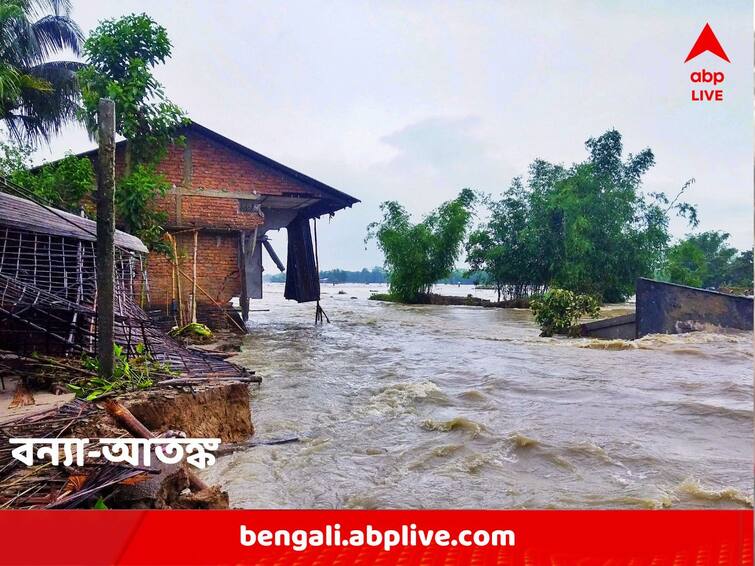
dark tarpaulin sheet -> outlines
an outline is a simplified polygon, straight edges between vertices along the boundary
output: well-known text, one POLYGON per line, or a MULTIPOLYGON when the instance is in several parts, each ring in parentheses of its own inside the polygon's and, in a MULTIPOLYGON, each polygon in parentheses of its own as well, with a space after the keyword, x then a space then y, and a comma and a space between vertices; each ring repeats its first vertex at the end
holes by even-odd
POLYGON ((298 216, 287 225, 288 241, 288 246, 285 290, 284 295, 286 299, 293 299, 300 303, 320 300, 320 292, 319 275, 316 263, 311 231, 308 217, 298 216))

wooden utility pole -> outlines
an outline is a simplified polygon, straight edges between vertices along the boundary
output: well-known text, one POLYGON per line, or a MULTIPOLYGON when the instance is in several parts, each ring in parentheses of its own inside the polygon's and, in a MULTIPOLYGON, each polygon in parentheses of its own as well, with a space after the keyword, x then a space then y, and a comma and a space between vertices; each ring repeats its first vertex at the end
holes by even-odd
POLYGON ((98 127, 99 149, 98 157, 97 212, 96 272, 97 284, 97 352, 99 363, 99 376, 111 380, 113 372, 113 343, 114 279, 114 247, 115 225, 114 202, 115 176, 115 106, 112 100, 103 98, 98 103, 98 127))

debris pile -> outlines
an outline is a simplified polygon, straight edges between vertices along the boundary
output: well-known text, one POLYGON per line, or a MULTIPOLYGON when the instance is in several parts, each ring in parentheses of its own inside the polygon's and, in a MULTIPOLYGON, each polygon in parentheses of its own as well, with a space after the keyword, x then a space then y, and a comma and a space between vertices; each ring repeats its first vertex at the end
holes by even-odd
MULTIPOLYGON (((37 352, 61 356, 96 353, 96 227, 93 221, 0 191, 0 323, 0 343, 4 349, 27 355, 37 352)), ((116 235, 116 258, 114 314, 116 343, 123 348, 127 356, 140 355, 139 349, 146 348, 153 359, 166 365, 187 379, 250 378, 247 370, 208 353, 189 350, 152 325, 149 317, 137 302, 147 300, 149 291, 143 263, 147 250, 139 239, 119 231, 116 235)))
MULTIPOLYGON (((107 488, 145 482, 160 473, 161 503, 153 501, 149 505, 204 506, 224 506, 222 494, 192 481, 195 488, 192 495, 171 492, 170 485, 179 485, 188 472, 171 471, 171 484, 163 470, 86 458, 84 467, 53 466, 42 460, 27 468, 11 456, 10 438, 50 439, 75 436, 76 427, 92 420, 102 420, 107 412, 100 401, 112 399, 127 390, 145 387, 190 390, 208 383, 226 384, 260 382, 253 372, 225 360, 223 354, 191 349, 157 329, 141 306, 149 304, 149 287, 144 264, 147 249, 138 238, 117 230, 115 237, 114 311, 115 350, 122 358, 128 379, 103 380, 98 377, 94 359, 97 333, 96 222, 31 200, 19 188, 0 178, 0 201, 0 389, 5 389, 7 379, 19 384, 14 404, 34 404, 32 390, 73 391, 80 398, 52 409, 0 422, 0 508, 67 508, 90 504, 93 497, 107 488), (148 372, 132 377, 139 362, 148 372)), ((121 422, 114 425, 108 437, 135 435, 121 422)))
MULTIPOLYGON (((138 506, 149 508, 228 508, 228 496, 216 487, 210 487, 196 477, 185 464, 168 469, 164 466, 138 466, 108 462, 101 458, 85 457, 83 466, 68 467, 62 465, 54 466, 48 461, 35 461, 33 466, 26 467, 12 456, 11 452, 14 447, 8 442, 11 437, 59 438, 77 434, 77 429, 96 426, 100 430, 107 430, 109 438, 138 437, 155 437, 129 411, 113 400, 102 405, 75 400, 56 409, 0 424, 0 509, 69 508, 92 506, 95 499, 103 504, 115 507, 136 506, 133 497, 127 496, 131 489, 140 494, 138 506), (136 490, 139 484, 149 487, 136 490)), ((99 445, 95 442, 88 446, 95 450, 99 445)))

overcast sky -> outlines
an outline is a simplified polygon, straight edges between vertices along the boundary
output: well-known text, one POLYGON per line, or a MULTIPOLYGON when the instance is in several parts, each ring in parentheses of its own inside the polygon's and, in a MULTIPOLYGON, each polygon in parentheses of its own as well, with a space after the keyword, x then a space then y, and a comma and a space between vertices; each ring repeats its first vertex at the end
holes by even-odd
MULTIPOLYGON (((585 158, 584 141, 614 127, 624 135, 625 152, 651 147, 658 163, 645 178, 645 189, 673 193, 690 177, 696 178, 687 199, 699 205, 701 228, 729 231, 738 248, 752 247, 753 198, 752 82, 753 18, 751 1, 691 2, 625 2, 349 1, 184 1, 74 0, 74 17, 86 32, 100 20, 143 11, 167 28, 174 47, 172 59, 156 71, 168 94, 198 122, 253 149, 361 199, 362 203, 320 223, 320 267, 358 268, 383 264, 376 246, 363 244, 366 225, 379 217, 378 204, 396 198, 418 217, 467 186, 498 194, 537 157, 566 164, 585 158), (723 103, 695 103, 690 101, 690 72, 704 68, 725 71, 723 103), (682 63, 705 23, 709 22, 732 62, 728 64, 707 52, 686 64, 682 63)), ((49 158, 92 147, 83 131, 73 127, 40 155, 49 158)), ((684 235, 685 225, 673 222, 674 235, 684 235)), ((285 237, 272 233, 282 254, 285 237)))

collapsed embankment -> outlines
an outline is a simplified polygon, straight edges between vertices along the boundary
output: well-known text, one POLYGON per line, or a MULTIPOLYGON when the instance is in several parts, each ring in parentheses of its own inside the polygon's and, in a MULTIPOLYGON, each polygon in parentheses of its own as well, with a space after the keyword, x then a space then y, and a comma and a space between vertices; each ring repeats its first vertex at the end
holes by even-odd
MULTIPOLYGON (((218 384, 208 383, 181 390, 175 389, 158 389, 127 393, 117 397, 118 402, 129 410, 133 416, 153 433, 157 435, 170 431, 181 431, 189 437, 204 438, 220 438, 223 443, 234 443, 243 441, 253 434, 254 430, 251 418, 248 384, 231 382, 218 384)), ((113 428, 118 426, 107 412, 99 411, 82 420, 73 427, 72 436, 94 438, 102 437, 113 432, 113 428)))
POLYGON ((127 394, 121 401, 137 419, 154 432, 163 432, 167 430, 179 430, 191 437, 208 437, 219 438, 225 443, 241 442, 253 434, 254 430, 251 418, 248 385, 244 383, 229 383, 225 384, 209 384, 197 387, 193 387, 191 391, 182 390, 154 391, 149 394, 137 393, 127 394))
MULTIPOLYGON (((119 398, 120 403, 142 424, 156 436, 182 433, 191 438, 219 438, 224 444, 242 442, 254 434, 247 383, 205 384, 188 390, 158 390, 128 393, 119 398)), ((110 500, 110 506, 120 508, 223 509, 231 507, 228 495, 217 486, 196 485, 192 468, 186 465, 167 465, 156 462, 160 472, 139 483, 120 487, 110 500)), ((73 436, 95 438, 113 436, 120 424, 106 411, 102 411, 74 428, 73 436)))
POLYGON ((109 508, 208 509, 230 508, 229 496, 217 486, 209 486, 197 477, 194 468, 185 463, 167 465, 154 458, 149 466, 135 466, 125 463, 112 463, 88 454, 81 467, 51 466, 47 461, 39 460, 26 467, 12 457, 9 438, 90 438, 89 448, 96 448, 99 438, 158 437, 220 438, 222 445, 241 443, 253 434, 248 383, 234 381, 210 382, 180 388, 157 387, 136 392, 125 393, 102 401, 88 402, 76 399, 45 411, 32 413, 0 424, 0 508, 90 508, 97 499, 109 508))

